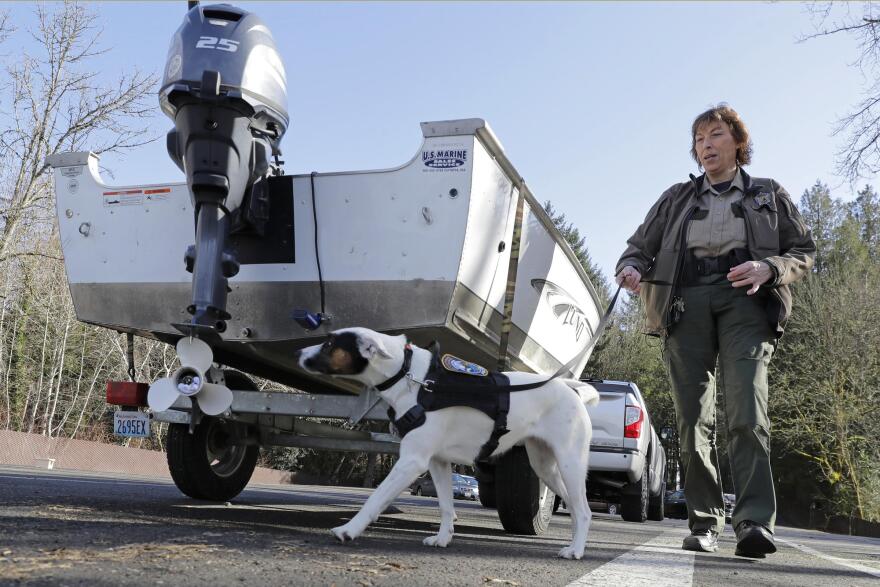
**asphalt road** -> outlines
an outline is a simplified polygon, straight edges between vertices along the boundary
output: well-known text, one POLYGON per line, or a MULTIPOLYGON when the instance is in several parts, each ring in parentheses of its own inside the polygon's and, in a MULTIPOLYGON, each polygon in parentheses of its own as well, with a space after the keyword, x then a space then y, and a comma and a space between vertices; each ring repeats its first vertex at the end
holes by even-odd
POLYGON ((361 586, 466 585, 559 586, 698 585, 875 586, 880 585, 880 540, 832 535, 787 528, 777 529, 780 551, 762 562, 735 557, 732 531, 724 533, 718 553, 693 555, 678 548, 687 526, 681 520, 636 524, 595 512, 586 555, 582 561, 560 560, 553 555, 569 540, 569 517, 557 514, 548 533, 538 538, 505 534, 494 511, 482 508, 478 503, 457 501, 456 537, 446 550, 422 546, 422 539, 435 531, 437 522, 436 499, 402 495, 359 540, 341 546, 328 530, 350 518, 363 502, 369 490, 307 486, 251 486, 230 504, 212 504, 186 499, 170 482, 104 475, 0 467, 0 585, 150 585, 361 586))

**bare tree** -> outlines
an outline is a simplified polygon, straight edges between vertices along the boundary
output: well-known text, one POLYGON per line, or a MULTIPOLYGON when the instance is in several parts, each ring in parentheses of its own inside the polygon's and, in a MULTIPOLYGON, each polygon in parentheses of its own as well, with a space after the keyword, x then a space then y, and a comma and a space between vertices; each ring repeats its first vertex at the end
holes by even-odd
MULTIPOLYGON (((52 198, 46 157, 57 152, 89 149, 98 153, 128 149, 155 139, 138 121, 150 116, 153 109, 151 89, 157 84, 155 76, 137 72, 121 74, 117 82, 105 85, 100 82, 98 74, 89 67, 91 60, 102 52, 98 47, 100 31, 95 24, 95 15, 84 7, 68 1, 61 5, 36 5, 37 29, 30 32, 40 50, 37 54, 18 54, 6 69, 9 111, 0 113, 0 150, 3 154, 3 188, 0 192, 0 263, 18 254, 34 254, 33 250, 22 249, 17 246, 31 229, 39 231, 52 223, 52 198)), ((9 31, 1 28, 0 38, 9 31)))
MULTIPOLYGON (((0 43, 15 44, 15 50, 0 54, 0 200, 0 407, 0 427, 53 435, 100 438, 106 426, 106 406, 100 393, 104 379, 125 377, 125 361, 110 351, 119 337, 116 333, 77 323, 67 287, 54 218, 54 197, 46 157, 57 152, 89 150, 99 153, 130 149, 158 137, 145 126, 155 109, 155 76, 132 70, 110 78, 98 74, 95 58, 101 54, 96 14, 75 3, 35 5, 36 23, 32 30, 14 31, 6 12, 0 12, 0 43)), ((154 341, 139 341, 144 371, 162 370, 161 344, 154 341)))
POLYGON ((880 4, 873 2, 847 3, 834 2, 810 3, 808 7, 813 16, 816 32, 802 37, 806 40, 841 34, 849 35, 857 40, 859 54, 854 64, 861 69, 868 81, 862 99, 835 125, 834 134, 844 136, 843 145, 838 153, 838 171, 854 184, 860 178, 870 176, 880 172, 880 4))

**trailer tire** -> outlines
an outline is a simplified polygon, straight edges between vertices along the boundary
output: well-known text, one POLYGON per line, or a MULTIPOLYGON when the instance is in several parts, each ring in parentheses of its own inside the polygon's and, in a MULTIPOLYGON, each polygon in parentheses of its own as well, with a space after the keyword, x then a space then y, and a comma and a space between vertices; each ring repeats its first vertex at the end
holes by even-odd
POLYGON ((499 459, 495 468, 496 503, 500 521, 506 531, 513 534, 540 535, 546 531, 552 518, 555 495, 539 478, 531 468, 526 451, 524 447, 515 447, 499 459))
POLYGON ((648 480, 647 464, 640 479, 633 483, 635 487, 635 492, 631 494, 621 494, 620 512, 623 519, 630 522, 644 523, 648 517, 648 505, 649 499, 648 480))
MULTIPOLYGON (((187 424, 170 424, 167 439, 167 459, 170 473, 175 484, 183 493, 192 498, 213 501, 227 501, 240 494, 251 478, 259 455, 259 446, 230 444, 229 439, 240 435, 241 430, 232 430, 242 424, 211 417, 204 417, 191 435, 187 424)), ((224 370, 225 386, 238 390, 257 390, 256 385, 245 375, 236 371, 224 370)))
POLYGON ((661 484, 659 493, 655 496, 650 496, 648 510, 648 519, 652 521, 662 521, 665 517, 665 503, 666 483, 665 478, 661 484))

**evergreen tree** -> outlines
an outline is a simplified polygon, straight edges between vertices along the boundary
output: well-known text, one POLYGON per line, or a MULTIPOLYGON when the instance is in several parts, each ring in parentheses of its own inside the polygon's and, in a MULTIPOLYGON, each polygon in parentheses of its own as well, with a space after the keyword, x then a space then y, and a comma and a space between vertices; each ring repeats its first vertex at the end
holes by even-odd
POLYGON ((605 306, 610 299, 609 287, 603 272, 593 261, 586 245, 586 237, 581 235, 578 229, 570 222, 566 222, 565 214, 557 211, 549 200, 544 203, 543 208, 572 249, 578 260, 590 279, 600 299, 601 304, 605 306))
POLYGON ((866 185, 858 194, 851 206, 852 213, 859 224, 861 229, 861 239, 868 249, 869 258, 875 263, 880 262, 880 197, 870 185, 866 185))
POLYGON ((810 189, 805 191, 800 201, 799 209, 806 223, 811 229, 817 249, 814 270, 818 273, 823 273, 827 264, 827 259, 830 254, 834 238, 833 229, 839 225, 840 213, 840 204, 832 200, 829 187, 818 180, 810 189))
POLYGON ((812 228, 817 247, 817 269, 807 279, 794 285, 795 305, 771 371, 770 413, 774 429, 774 456, 783 513, 790 518, 792 508, 806 512, 814 499, 829 500, 835 513, 875 520, 880 519, 880 445, 873 440, 879 435, 878 405, 880 382, 880 267, 876 261, 877 195, 868 185, 851 204, 831 197, 826 186, 818 182, 801 199, 801 209, 812 228))

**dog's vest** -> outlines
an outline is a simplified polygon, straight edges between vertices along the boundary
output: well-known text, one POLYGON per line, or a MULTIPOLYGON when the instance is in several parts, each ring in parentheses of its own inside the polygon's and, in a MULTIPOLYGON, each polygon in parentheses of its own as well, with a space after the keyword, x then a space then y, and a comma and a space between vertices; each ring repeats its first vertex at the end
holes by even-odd
POLYGON ((427 412, 453 407, 468 407, 482 411, 495 422, 493 431, 489 439, 482 447, 476 459, 477 463, 486 462, 497 447, 502 436, 507 433, 507 416, 510 404, 510 382, 507 376, 499 372, 491 372, 481 366, 448 354, 441 356, 436 342, 433 346, 433 358, 424 384, 419 387, 416 405, 396 420, 393 408, 389 408, 388 414, 401 437, 424 424, 427 412))

